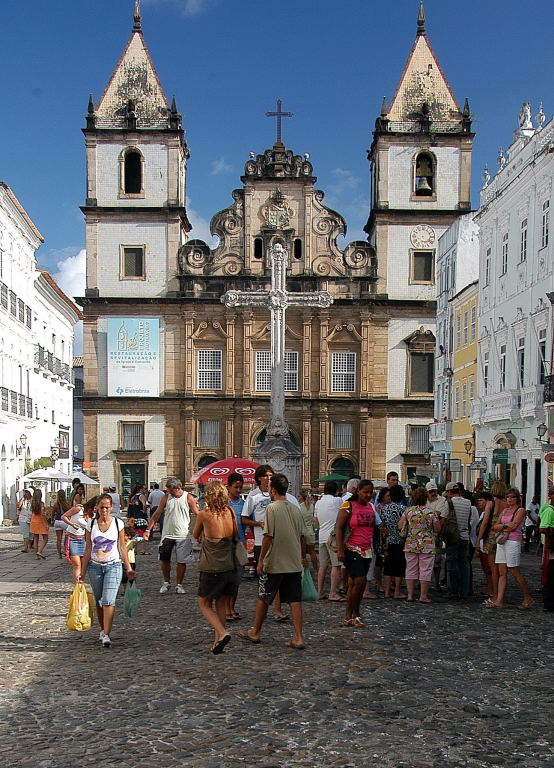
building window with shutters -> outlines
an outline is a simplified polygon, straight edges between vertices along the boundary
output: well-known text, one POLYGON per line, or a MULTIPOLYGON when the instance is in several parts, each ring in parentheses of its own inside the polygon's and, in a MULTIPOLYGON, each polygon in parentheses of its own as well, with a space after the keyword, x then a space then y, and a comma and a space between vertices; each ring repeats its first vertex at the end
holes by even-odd
POLYGON ((476 337, 476 322, 477 310, 476 306, 471 306, 471 324, 470 341, 475 341, 476 337))
POLYGON ((506 231, 502 238, 502 246, 501 273, 500 271, 501 276, 506 274, 508 269, 508 263, 509 241, 509 235, 506 231))
POLYGON ((198 423, 199 426, 198 431, 198 447, 219 447, 220 443, 220 422, 217 420, 200 420, 198 423))
POLYGON ((539 384, 542 385, 545 383, 545 377, 547 373, 546 352, 546 329, 539 329, 538 338, 539 342, 538 347, 539 380, 539 384))
POLYGON ((434 381, 435 339, 434 334, 421 328, 405 340, 407 347, 408 356, 407 395, 425 395, 433 393, 434 381))
POLYGON ((122 245, 120 248, 120 280, 138 279, 143 280, 146 278, 145 271, 145 245, 139 245, 133 246, 129 245, 122 245))
POLYGON ((333 352, 331 356, 331 392, 336 393, 352 393, 356 391, 356 353, 344 351, 345 352, 333 352))
POLYGON ((456 317, 456 348, 460 348, 462 344, 462 318, 461 313, 458 313, 456 317))
MULTIPOLYGON (((268 350, 257 350, 255 356, 255 392, 271 392, 271 352, 268 350)), ((284 392, 293 392, 298 390, 298 352, 294 351, 285 351, 284 358, 284 392)))
POLYGON ((491 258, 492 248, 487 248, 485 257, 484 274, 484 285, 487 286, 490 284, 490 276, 491 258))
POLYGON ((506 382, 506 345, 500 345, 499 352, 499 386, 501 391, 505 390, 506 382))
POLYGON ((353 423, 348 423, 334 422, 332 426, 332 448, 338 450, 352 450, 353 446, 353 423))
POLYGON ((467 345, 469 338, 469 314, 466 310, 463 314, 463 345, 467 345))
POLYGON ((144 450, 144 422, 120 422, 121 434, 121 444, 122 450, 133 451, 140 451, 144 450))
POLYGON ((517 340, 517 361, 518 367, 519 383, 522 388, 524 386, 525 366, 525 339, 526 338, 522 337, 517 340))
POLYGON ((214 349, 199 349, 197 352, 197 390, 207 390, 216 391, 222 389, 222 351, 214 349))
POLYGON ((541 247, 547 247, 549 240, 549 200, 545 200, 542 206, 542 216, 541 239, 541 247))
POLYGON ((434 251, 412 251, 410 282, 413 284, 427 283, 434 284, 434 251))
POLYGON ((455 390, 455 419, 459 419, 460 417, 460 387, 456 385, 455 390))
POLYGON ((463 419, 467 416, 467 384, 463 382, 462 387, 461 413, 463 419))
POLYGON ((410 454, 425 454, 429 449, 429 426, 425 425, 408 425, 408 448, 407 452, 410 454))
POLYGON ((486 395, 488 391, 489 373, 489 353, 487 350, 483 355, 483 390, 486 395))
POLYGON ((527 230, 528 222, 527 218, 523 219, 521 224, 520 243, 520 262, 525 261, 527 256, 527 230))

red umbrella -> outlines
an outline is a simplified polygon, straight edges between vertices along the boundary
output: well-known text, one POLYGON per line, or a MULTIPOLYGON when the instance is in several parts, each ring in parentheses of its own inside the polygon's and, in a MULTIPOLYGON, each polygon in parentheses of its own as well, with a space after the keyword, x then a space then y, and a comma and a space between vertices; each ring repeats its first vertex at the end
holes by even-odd
POLYGON ((226 483, 228 477, 231 473, 235 472, 239 474, 244 478, 245 482, 253 482, 255 470, 259 464, 250 460, 234 456, 213 463, 204 467, 193 474, 189 481, 191 483, 205 484, 212 480, 220 480, 226 483))

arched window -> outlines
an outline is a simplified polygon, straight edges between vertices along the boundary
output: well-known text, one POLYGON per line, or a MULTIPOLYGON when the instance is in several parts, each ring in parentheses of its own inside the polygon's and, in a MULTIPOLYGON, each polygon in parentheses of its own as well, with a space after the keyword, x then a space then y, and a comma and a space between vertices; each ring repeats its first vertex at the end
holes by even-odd
POLYGON ((405 340, 408 353, 407 395, 428 395, 434 392, 434 372, 435 338, 432 332, 421 327, 405 340))
POLYGON ((300 260, 302 257, 302 241, 299 237, 294 240, 294 258, 300 260))
POLYGON ((419 153, 415 159, 414 190, 415 197, 428 197, 435 195, 435 177, 436 175, 435 160, 432 154, 424 151, 419 153))
POLYGON ((333 461, 330 468, 332 473, 341 475, 349 479, 353 475, 355 471, 355 467, 353 462, 346 457, 341 456, 333 461))
POLYGON ((254 243, 254 258, 260 260, 263 258, 263 242, 261 238, 255 238, 254 243))
POLYGON ((219 459, 218 458, 211 455, 203 455, 198 461, 198 469, 202 469, 207 466, 215 462, 219 461, 219 459))
POLYGON ((124 158, 123 181, 123 190, 125 194, 140 194, 143 188, 142 179, 142 156, 138 150, 133 149, 126 152, 124 158))

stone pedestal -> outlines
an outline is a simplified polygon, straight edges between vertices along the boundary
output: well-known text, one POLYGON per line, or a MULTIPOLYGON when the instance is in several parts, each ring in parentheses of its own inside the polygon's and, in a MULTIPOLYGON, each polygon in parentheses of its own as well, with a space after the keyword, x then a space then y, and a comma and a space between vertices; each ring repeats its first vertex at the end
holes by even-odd
POLYGON ((279 436, 268 436, 261 445, 257 446, 252 452, 252 459, 260 464, 269 464, 272 468, 275 474, 281 473, 286 475, 289 481, 289 494, 297 495, 301 487, 301 472, 303 453, 292 441, 289 437, 279 436))

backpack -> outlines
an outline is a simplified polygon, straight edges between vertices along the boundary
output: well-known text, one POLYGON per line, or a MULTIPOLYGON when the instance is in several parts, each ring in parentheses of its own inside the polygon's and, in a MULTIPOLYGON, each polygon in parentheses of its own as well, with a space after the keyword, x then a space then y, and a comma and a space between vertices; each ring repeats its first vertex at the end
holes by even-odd
POLYGON ((448 498, 448 503, 449 511, 448 515, 444 520, 441 530, 441 538, 447 546, 453 546, 459 544, 461 539, 455 509, 452 500, 448 498))

